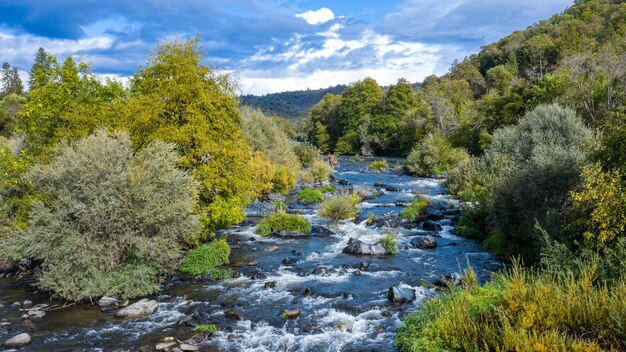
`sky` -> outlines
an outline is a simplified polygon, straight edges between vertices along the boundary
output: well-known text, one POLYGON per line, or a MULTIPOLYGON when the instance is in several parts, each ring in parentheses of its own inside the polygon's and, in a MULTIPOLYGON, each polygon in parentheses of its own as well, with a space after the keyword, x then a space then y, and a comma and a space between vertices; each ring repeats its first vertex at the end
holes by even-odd
POLYGON ((572 4, 573 0, 334 0, 132 0, 0 0, 0 62, 8 62, 19 69, 25 80, 39 46, 62 59, 69 55, 80 57, 92 63, 94 72, 101 77, 117 77, 123 81, 147 62, 149 53, 159 42, 199 35, 208 54, 206 63, 232 75, 237 80, 241 94, 264 94, 281 91, 324 88, 338 84, 347 84, 370 76, 383 85, 395 83, 400 77, 412 82, 419 82, 429 75, 446 73, 454 59, 460 60, 515 30, 522 30, 542 19, 561 12, 572 4))

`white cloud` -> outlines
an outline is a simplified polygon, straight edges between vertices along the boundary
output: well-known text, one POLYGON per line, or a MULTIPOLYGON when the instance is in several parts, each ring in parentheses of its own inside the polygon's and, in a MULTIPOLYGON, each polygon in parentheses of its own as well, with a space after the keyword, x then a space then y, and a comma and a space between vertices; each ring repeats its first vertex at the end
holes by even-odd
POLYGON ((329 21, 335 19, 334 13, 329 8, 323 7, 315 11, 311 10, 295 15, 295 17, 301 18, 308 22, 308 23, 312 25, 321 24, 329 21))

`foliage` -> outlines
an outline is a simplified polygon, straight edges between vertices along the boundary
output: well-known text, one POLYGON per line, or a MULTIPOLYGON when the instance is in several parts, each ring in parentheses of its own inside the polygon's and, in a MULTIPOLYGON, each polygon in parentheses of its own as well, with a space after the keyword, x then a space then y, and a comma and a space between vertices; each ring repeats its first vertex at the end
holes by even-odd
POLYGON ((318 210, 318 214, 322 217, 329 219, 333 221, 349 219, 354 219, 358 213, 358 204, 360 201, 360 197, 355 194, 341 194, 330 198, 325 199, 321 204, 318 210))
POLYGON ((328 185, 323 185, 317 188, 317 189, 323 193, 330 193, 335 192, 336 188, 335 186, 331 184, 326 184, 328 185))
POLYGON ((2 87, 0 90, 0 99, 12 94, 20 96, 24 94, 23 84, 20 78, 16 67, 12 67, 7 61, 2 64, 2 69, 0 73, 0 87, 2 87))
POLYGON ((516 266, 494 277, 491 282, 481 286, 470 283, 428 301, 417 312, 406 317, 395 341, 401 351, 475 351, 479 350, 500 351, 599 351, 621 350, 625 348, 623 337, 625 333, 623 319, 626 313, 623 297, 626 292, 626 282, 623 278, 610 287, 592 284, 597 271, 595 263, 589 262, 575 271, 549 271, 537 272, 516 266))
POLYGON ((233 272, 230 268, 226 268, 214 267, 213 268, 209 268, 204 274, 204 276, 208 277, 214 280, 222 280, 229 279, 233 278, 233 272))
POLYGON ((397 243, 396 239, 397 235, 395 232, 389 231, 387 231, 379 241, 378 243, 382 245, 385 249, 388 254, 395 254, 399 253, 399 250, 397 246, 397 243))
POLYGON ((205 229, 205 234, 241 221, 244 216, 243 208, 254 193, 253 178, 250 171, 251 149, 241 132, 242 122, 234 94, 235 88, 229 77, 217 73, 201 62, 206 58, 199 45, 199 38, 192 38, 186 41, 173 41, 160 44, 145 66, 131 78, 130 98, 119 106, 120 114, 117 120, 119 125, 128 129, 138 148, 142 148, 151 141, 159 139, 176 144, 181 155, 179 166, 192 172, 199 185, 199 201, 197 211, 205 229))
POLYGON ((242 127, 243 133, 253 149, 256 153, 262 153, 267 160, 272 164, 272 170, 269 169, 252 171, 256 178, 261 177, 268 179, 271 187, 267 191, 267 187, 256 190, 261 196, 269 191, 286 192, 295 185, 296 177, 300 168, 300 163, 297 156, 294 151, 295 144, 279 124, 277 118, 272 118, 265 115, 258 110, 247 107, 241 108, 241 116, 243 123, 242 127))
POLYGON ((455 148, 442 136, 438 134, 430 134, 413 148, 409 154, 406 161, 405 166, 411 173, 428 176, 435 175, 445 175, 453 169, 467 163, 469 159, 468 155, 463 149, 455 148))
POLYGON ((114 295, 122 297, 135 297, 155 292, 160 277, 175 269, 180 253, 180 244, 199 230, 197 219, 192 213, 195 194, 192 177, 176 167, 178 160, 173 145, 160 142, 152 142, 140 152, 136 153, 127 133, 121 132, 110 135, 101 130, 94 134, 72 143, 63 143, 56 148, 51 164, 37 164, 25 176, 45 198, 33 202, 28 227, 18 238, 27 256, 44 262, 37 274, 38 286, 66 299, 79 300, 102 295, 114 295))
POLYGON ((321 203, 324 198, 324 193, 319 189, 315 189, 306 187, 298 191, 297 196, 298 201, 305 203, 312 204, 321 203))
POLYGON ((427 198, 419 195, 416 195, 409 205, 402 209, 400 213, 401 217, 410 221, 414 221, 418 219, 418 218, 429 203, 427 198))
POLYGON ((198 332, 207 334, 211 334, 217 331, 217 326, 214 324, 196 324, 195 326, 195 330, 198 332))
POLYGON ((584 185, 580 191, 576 191, 571 194, 574 207, 585 209, 590 213, 585 225, 586 229, 583 235, 586 241, 599 248, 603 248, 616 241, 626 238, 626 183, 619 171, 606 172, 602 171, 599 164, 592 166, 583 170, 582 176, 585 180, 584 185))
POLYGON ((384 160, 376 160, 372 162, 368 167, 369 170, 375 170, 381 172, 387 170, 389 167, 386 161, 384 160))
POLYGON ((229 263, 230 249, 225 239, 211 241, 210 243, 200 245, 188 251, 180 265, 180 271, 194 275, 209 274, 213 273, 212 270, 219 266, 229 263))
POLYGON ((301 182, 313 183, 318 182, 322 182, 327 181, 332 174, 333 170, 331 166, 325 161, 320 158, 320 159, 314 161, 306 168, 300 173, 299 177, 301 182))
POLYGON ((283 211, 278 211, 271 214, 259 222, 255 228, 255 233, 256 233, 262 236, 269 236, 283 231, 290 232, 296 232, 302 234, 308 234, 311 230, 311 225, 307 219, 298 214, 289 214, 283 211))

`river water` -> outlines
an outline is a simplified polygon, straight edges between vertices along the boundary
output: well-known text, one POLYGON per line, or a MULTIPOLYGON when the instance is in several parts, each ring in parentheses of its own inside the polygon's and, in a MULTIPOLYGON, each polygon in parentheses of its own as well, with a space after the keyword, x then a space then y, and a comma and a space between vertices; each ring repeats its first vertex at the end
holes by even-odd
MULTIPOLYGON (((397 172, 370 172, 364 170, 371 160, 356 162, 340 157, 340 165, 335 174, 338 179, 346 180, 352 185, 382 183, 399 188, 361 203, 360 218, 355 222, 329 223, 316 215, 316 207, 302 205, 289 198, 290 210, 297 210, 310 220, 316 232, 313 236, 300 238, 264 238, 253 233, 253 224, 238 226, 223 232, 234 247, 231 256, 231 268, 239 277, 223 281, 199 280, 188 277, 176 277, 168 280, 159 294, 152 297, 160 303, 157 312, 147 318, 136 320, 121 320, 99 310, 97 306, 84 304, 49 312, 42 319, 25 322, 20 317, 24 312, 10 304, 28 299, 36 303, 60 304, 29 285, 28 279, 0 278, 0 318, 11 324, 0 328, 0 341, 21 332, 28 332, 33 340, 23 351, 91 351, 136 350, 143 346, 151 348, 167 335, 184 341, 194 335, 193 324, 214 323, 221 329, 201 346, 203 351, 393 351, 395 334, 403 316, 419 308, 420 302, 438 291, 423 282, 434 282, 438 276, 461 271, 470 262, 481 281, 487 280, 490 273, 501 267, 501 263, 484 250, 480 244, 454 235, 452 220, 457 203, 447 195, 442 180, 410 177, 397 172), (443 227, 436 233, 437 249, 426 250, 411 248, 410 239, 425 234, 423 230, 366 226, 367 214, 381 215, 402 210, 400 204, 410 202, 415 192, 423 195, 430 200, 429 210, 439 210, 448 215, 437 221, 443 227), (385 231, 396 231, 400 254, 383 257, 356 256, 341 253, 350 237, 372 244, 379 240, 385 231), (416 290, 417 300, 401 305, 394 305, 386 298, 389 287, 398 285, 416 290), (284 320, 279 315, 285 309, 301 309, 300 318, 284 320), (265 288, 267 282, 276 283, 274 288, 265 288)), ((249 215, 262 206, 252 206, 249 215)), ((392 166, 399 161, 390 159, 392 166)))

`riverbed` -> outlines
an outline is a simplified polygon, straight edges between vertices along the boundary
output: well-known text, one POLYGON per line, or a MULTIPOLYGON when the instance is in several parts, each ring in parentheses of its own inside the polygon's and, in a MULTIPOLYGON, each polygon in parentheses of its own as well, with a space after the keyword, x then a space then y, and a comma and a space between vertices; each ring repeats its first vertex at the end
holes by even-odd
MULTIPOLYGON (((219 330, 200 346, 203 351, 393 351, 395 334, 403 316, 418 309, 421 301, 440 292, 431 285, 439 276, 462 271, 469 261, 482 282, 503 265, 474 241, 455 236, 453 221, 460 205, 446 193, 443 180, 411 177, 396 171, 378 172, 366 170, 371 160, 354 161, 342 157, 334 177, 349 185, 336 184, 339 189, 346 189, 354 185, 374 186, 376 182, 390 187, 377 187, 382 194, 360 204, 360 217, 355 221, 330 223, 316 215, 316 206, 298 204, 292 196, 287 198, 290 211, 297 211, 310 220, 314 230, 313 235, 300 238, 261 237, 253 233, 254 216, 265 208, 258 204, 250 207, 248 223, 221 232, 219 236, 227 236, 232 248, 230 267, 237 277, 220 281, 180 276, 169 278, 159 294, 151 297, 159 303, 157 311, 149 317, 136 320, 122 320, 100 311, 97 305, 82 304, 48 312, 44 318, 22 321, 23 308, 11 304, 28 300, 34 303, 61 304, 29 285, 31 279, 0 278, 0 318, 9 325, 0 327, 0 341, 21 332, 28 332, 33 340, 23 351, 91 351, 136 350, 143 346, 150 348, 169 335, 183 341, 194 336, 194 325, 210 323, 218 326, 219 330), (419 228, 367 226, 367 218, 370 213, 375 217, 397 213, 417 195, 423 195, 430 201, 428 211, 444 216, 436 221, 441 227, 433 234, 419 228), (396 232, 400 254, 386 256, 358 256, 341 253, 349 239, 354 238, 372 244, 377 242, 387 230, 396 232), (416 300, 397 305, 390 302, 386 294, 392 285, 415 290, 416 300), (411 246, 411 239, 428 234, 436 239, 437 247, 433 249, 418 249, 411 246), (299 318, 284 320, 280 315, 281 311, 300 309, 299 318)), ((401 160, 389 159, 390 166, 394 166, 401 160)))

